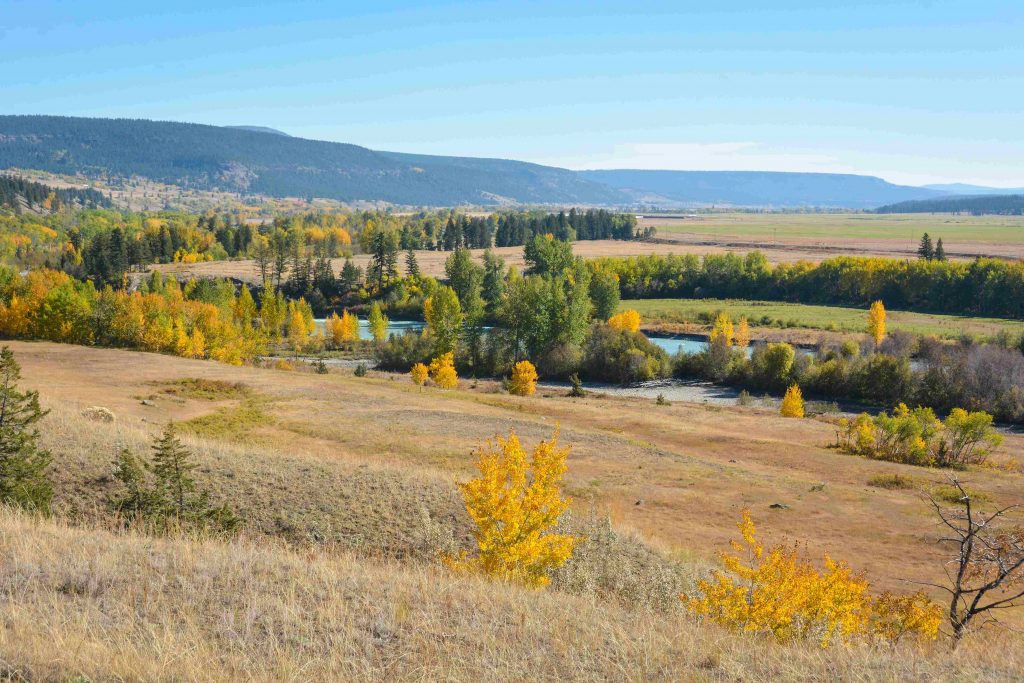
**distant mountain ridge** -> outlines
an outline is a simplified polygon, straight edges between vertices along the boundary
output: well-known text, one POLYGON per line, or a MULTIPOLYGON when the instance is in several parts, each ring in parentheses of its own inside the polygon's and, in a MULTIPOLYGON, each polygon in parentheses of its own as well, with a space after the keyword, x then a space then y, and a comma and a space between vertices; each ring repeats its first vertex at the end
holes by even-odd
POLYGON ((139 177, 182 187, 274 196, 379 202, 408 206, 517 205, 647 207, 666 209, 709 206, 740 207, 871 209, 882 205, 950 196, 950 190, 896 185, 877 177, 841 174, 742 171, 591 170, 575 171, 514 160, 441 156, 378 151, 356 145, 298 138, 268 127, 247 125, 220 127, 200 124, 129 119, 108 119, 31 115, 0 116, 0 168, 33 169, 68 175, 139 177))
POLYGON ((947 196, 944 192, 924 188, 896 185, 877 177, 845 174, 746 171, 685 171, 620 169, 579 171, 582 177, 607 184, 631 196, 635 202, 657 204, 674 203, 681 207, 718 206, 751 206, 788 208, 801 207, 866 209, 893 202, 947 196))
POLYGON ((626 203, 626 197, 610 187, 583 179, 572 171, 516 161, 399 154, 375 151, 355 145, 312 140, 251 130, 198 124, 128 119, 103 119, 47 116, 0 116, 0 168, 26 168, 65 174, 140 176, 169 184, 280 197, 317 197, 348 201, 382 201, 400 205, 429 206, 532 204, 616 205, 626 203))

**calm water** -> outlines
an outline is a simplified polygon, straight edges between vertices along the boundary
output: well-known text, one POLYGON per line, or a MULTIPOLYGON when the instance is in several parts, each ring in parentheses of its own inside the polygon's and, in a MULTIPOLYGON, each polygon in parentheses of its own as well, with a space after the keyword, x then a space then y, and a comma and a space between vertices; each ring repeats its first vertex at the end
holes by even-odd
MULTIPOLYGON (((421 331, 425 325, 422 321, 390 321, 388 327, 388 336, 395 334, 402 335, 406 330, 421 331)), ((372 340, 372 335, 369 329, 369 322, 365 319, 359 319, 359 337, 363 340, 372 340)), ((315 321, 319 330, 324 330, 325 326, 325 319, 316 319, 315 321)))
MULTIPOLYGON (((709 344, 705 338, 693 336, 673 336, 648 334, 647 336, 650 341, 667 352, 671 357, 681 350, 690 354, 703 352, 709 344)), ((425 322, 412 320, 391 320, 388 326, 388 335, 395 334, 400 335, 408 331, 421 331, 425 326, 425 322)), ((369 329, 368 321, 364 319, 359 319, 359 334, 361 339, 366 340, 372 339, 369 329)), ((321 331, 324 327, 324 319, 317 319, 316 323, 321 331)), ((752 352, 752 347, 748 347, 747 351, 748 357, 752 352)), ((813 353, 808 350, 798 349, 798 352, 813 353)))

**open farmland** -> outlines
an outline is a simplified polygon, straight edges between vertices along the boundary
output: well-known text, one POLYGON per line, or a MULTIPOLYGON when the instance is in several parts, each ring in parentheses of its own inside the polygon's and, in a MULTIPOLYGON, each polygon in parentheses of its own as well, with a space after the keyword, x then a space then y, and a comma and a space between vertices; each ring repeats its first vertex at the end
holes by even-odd
MULTIPOLYGON (((866 328, 867 309, 776 302, 724 299, 643 299, 621 301, 620 310, 633 309, 639 312, 645 325, 671 325, 706 324, 705 319, 722 310, 735 320, 744 315, 754 328, 802 328, 832 332, 863 333, 866 328)), ((983 338, 992 337, 1004 331, 1016 340, 1024 331, 1024 322, 1015 320, 934 314, 889 310, 887 314, 888 331, 900 330, 917 335, 932 335, 942 338, 957 338, 965 334, 983 338)))
POLYGON ((914 257, 922 233, 928 232, 934 240, 941 238, 949 258, 971 258, 985 256, 1012 259, 1024 258, 1024 216, 975 216, 940 214, 795 213, 713 212, 665 216, 645 215, 639 222, 640 227, 656 227, 659 239, 689 247, 703 246, 746 251, 758 248, 772 255, 774 261, 806 259, 817 260, 841 254, 895 257, 914 257))

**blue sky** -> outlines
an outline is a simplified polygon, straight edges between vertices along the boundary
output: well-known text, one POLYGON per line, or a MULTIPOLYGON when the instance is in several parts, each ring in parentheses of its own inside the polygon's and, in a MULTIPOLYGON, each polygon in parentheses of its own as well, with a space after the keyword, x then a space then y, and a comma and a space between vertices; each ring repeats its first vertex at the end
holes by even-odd
POLYGON ((789 170, 867 173, 911 184, 954 181, 1024 187, 1024 2, 959 1, 955 2, 721 0, 717 2, 470 2, 172 2, 146 9, 147 2, 0 0, 0 112, 137 117, 207 123, 267 125, 296 135, 398 151, 514 158, 575 168, 641 168, 789 170))

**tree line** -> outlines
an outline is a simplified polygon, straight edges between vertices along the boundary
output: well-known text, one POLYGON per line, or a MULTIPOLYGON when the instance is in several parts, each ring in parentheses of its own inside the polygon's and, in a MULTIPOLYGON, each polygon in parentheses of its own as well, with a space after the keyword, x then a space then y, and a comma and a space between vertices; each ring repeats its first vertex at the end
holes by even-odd
POLYGON ((981 257, 966 263, 932 259, 905 260, 868 257, 835 257, 816 263, 805 262, 770 264, 762 252, 753 251, 745 255, 729 254, 646 256, 601 258, 595 261, 598 266, 619 276, 622 298, 738 298, 829 305, 864 306, 875 300, 883 300, 892 309, 964 315, 1024 318, 1024 264, 981 257))

